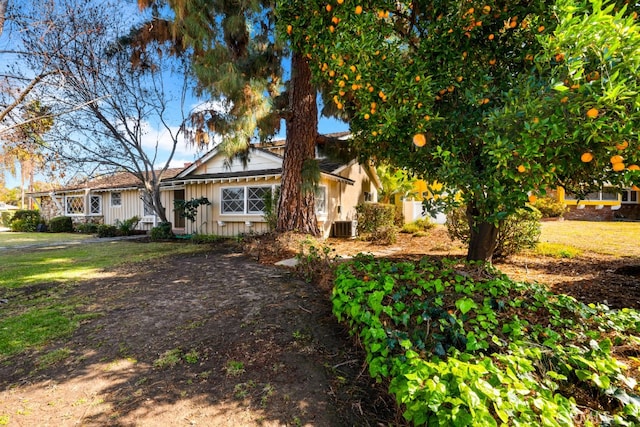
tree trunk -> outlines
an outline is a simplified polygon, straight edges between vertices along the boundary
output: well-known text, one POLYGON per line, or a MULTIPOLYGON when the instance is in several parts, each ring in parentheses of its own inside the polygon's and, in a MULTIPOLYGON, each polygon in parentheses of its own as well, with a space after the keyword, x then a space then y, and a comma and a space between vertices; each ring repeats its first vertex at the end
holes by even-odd
POLYGON ((467 206, 467 216, 470 232, 470 238, 467 256, 467 261, 480 261, 491 262, 493 254, 497 246, 498 228, 494 223, 485 222, 478 218, 474 204, 471 201, 467 206))
POLYGON ((316 92, 311 83, 311 72, 308 62, 299 52, 292 53, 291 67, 290 96, 289 103, 291 114, 286 123, 286 140, 283 164, 282 178, 278 208, 277 231, 295 231, 317 235, 319 231, 315 210, 315 195, 311 192, 303 192, 301 186, 303 165, 306 160, 315 158, 315 145, 318 122, 317 115, 316 92))

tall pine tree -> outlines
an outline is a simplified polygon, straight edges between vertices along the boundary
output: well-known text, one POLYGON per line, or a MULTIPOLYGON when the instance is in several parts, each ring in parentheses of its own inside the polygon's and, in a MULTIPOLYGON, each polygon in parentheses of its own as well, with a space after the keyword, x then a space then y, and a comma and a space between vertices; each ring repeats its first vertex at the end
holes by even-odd
POLYGON ((291 74, 288 82, 283 81, 283 62, 289 55, 286 47, 279 42, 275 32, 274 1, 196 0, 139 0, 140 7, 152 10, 152 17, 146 26, 135 33, 132 42, 143 49, 149 40, 167 41, 174 52, 187 55, 192 60, 192 69, 198 81, 198 95, 209 94, 214 107, 199 111, 191 116, 195 130, 191 136, 194 143, 204 145, 208 143, 207 132, 215 132, 224 136, 221 148, 229 157, 243 157, 256 133, 264 141, 277 132, 283 118, 286 123, 286 142, 278 214, 277 231, 293 230, 317 235, 319 231, 315 210, 314 179, 318 178, 315 156, 315 145, 318 136, 316 90, 311 81, 311 73, 307 58, 296 52, 291 53, 291 74), (166 18, 166 5, 173 11, 171 18, 166 18))

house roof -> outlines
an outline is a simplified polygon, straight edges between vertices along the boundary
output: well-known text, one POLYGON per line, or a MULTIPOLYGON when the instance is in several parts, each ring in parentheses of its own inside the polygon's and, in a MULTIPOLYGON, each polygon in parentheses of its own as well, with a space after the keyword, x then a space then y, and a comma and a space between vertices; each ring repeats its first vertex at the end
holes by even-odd
MULTIPOLYGON (((189 182, 230 182, 244 180, 253 178, 256 179, 280 178, 282 174, 282 168, 274 169, 252 170, 235 171, 207 174, 189 175, 182 177, 177 177, 163 181, 163 186, 177 185, 189 182)), ((350 185, 354 184, 354 181, 326 170, 321 164, 320 168, 322 174, 331 179, 344 182, 350 185)))
MULTIPOLYGON (((93 179, 89 179, 82 182, 57 188, 52 191, 56 193, 62 193, 78 191, 88 189, 95 191, 120 190, 142 188, 142 183, 139 178, 129 172, 118 172, 113 174, 101 176, 93 179)), ((182 168, 169 168, 161 175, 161 179, 165 179, 172 178, 182 171, 182 168)), ((51 194, 50 190, 45 192, 31 193, 32 195, 47 194, 51 194)))

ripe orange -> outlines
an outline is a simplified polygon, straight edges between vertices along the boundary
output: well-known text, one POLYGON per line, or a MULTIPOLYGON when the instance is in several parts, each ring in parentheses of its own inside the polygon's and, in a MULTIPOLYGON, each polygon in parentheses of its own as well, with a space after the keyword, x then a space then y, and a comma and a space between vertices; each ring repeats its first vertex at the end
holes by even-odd
POLYGON ((523 165, 519 165, 517 168, 518 172, 523 173, 526 171, 526 167, 523 165))
POLYGON ((343 4, 344 0, 337 0, 338 5, 339 4, 343 4))
POLYGON ((538 27, 538 32, 543 32, 545 29, 545 27, 541 25, 541 26, 538 27))
POLYGON ((559 53, 555 55, 555 58, 556 62, 560 62, 564 59, 564 55, 563 53, 559 53))
POLYGON ((529 203, 533 204, 534 203, 537 201, 537 197, 534 195, 532 194, 528 196, 528 199, 529 203))
POLYGON ((363 11, 362 6, 358 5, 355 9, 355 13, 356 15, 360 15, 362 12, 363 11))
POLYGON ((489 14, 491 10, 491 7, 487 5, 483 7, 482 12, 484 14, 489 14))
POLYGON ((416 76, 415 79, 416 82, 419 82, 421 80, 420 76, 416 76))
POLYGON ((615 155, 610 158, 611 165, 612 163, 613 165, 622 163, 624 160, 622 156, 618 155, 615 155))
POLYGON ((337 17, 335 15, 332 19, 332 21, 334 24, 338 24, 340 21, 341 20, 337 17))
POLYGON ((585 163, 588 163, 592 161, 593 159, 593 154, 589 152, 586 152, 581 155, 581 161, 585 163))
POLYGON ((495 65, 496 63, 496 59, 494 58, 493 60, 492 58, 489 62, 490 65, 495 65))
POLYGON ((287 25, 286 30, 287 34, 291 35, 292 31, 292 25, 287 25))
POLYGON ((567 96, 563 97, 560 101, 562 103, 567 103, 568 101, 568 97, 567 96))
POLYGON ((633 164, 629 166, 628 167, 627 169, 632 171, 636 171, 640 170, 640 166, 636 165, 637 164, 633 164))
POLYGON ((456 81, 458 82, 462 82, 463 78, 462 76, 458 76, 457 78, 456 76, 456 81))
POLYGON ((624 140, 626 141, 624 141, 620 143, 616 144, 616 148, 619 150, 623 150, 627 148, 628 146, 628 141, 624 140))
POLYGON ((371 117, 370 116, 367 112, 365 115, 364 113, 364 119, 367 120, 371 117))
POLYGON ((539 118, 538 117, 534 117, 533 119, 533 123, 536 124, 540 123, 539 122, 539 118))
POLYGON ((325 8, 327 12, 330 12, 332 10, 332 6, 329 4, 327 4, 325 8))
POLYGON ((422 147, 426 145, 426 138, 424 134, 420 133, 413 135, 413 144, 417 146, 418 147, 422 147))
POLYGON ((613 163, 612 169, 617 172, 623 171, 625 168, 625 167, 624 163, 615 163, 614 165, 613 163))
POLYGON ((598 109, 594 108, 591 108, 586 112, 586 116, 589 118, 593 119, 598 117, 599 112, 598 109))
POLYGON ((329 72, 329 76, 332 77, 336 76, 335 75, 335 71, 331 70, 329 72))
POLYGON ((332 25, 329 26, 329 30, 332 34, 335 30, 335 27, 332 25))
POLYGON ((493 40, 495 36, 493 35, 495 34, 490 34, 488 37, 489 40, 493 40))

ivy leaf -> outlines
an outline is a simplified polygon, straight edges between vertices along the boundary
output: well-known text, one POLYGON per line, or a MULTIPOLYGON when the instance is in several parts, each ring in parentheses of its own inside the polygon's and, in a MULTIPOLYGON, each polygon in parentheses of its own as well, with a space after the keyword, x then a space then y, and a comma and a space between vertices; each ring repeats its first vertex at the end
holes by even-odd
POLYGON ((474 309, 478 307, 476 303, 471 299, 467 297, 463 297, 465 298, 458 299, 455 303, 456 307, 459 309, 462 314, 466 314, 468 312, 472 309, 474 309))

